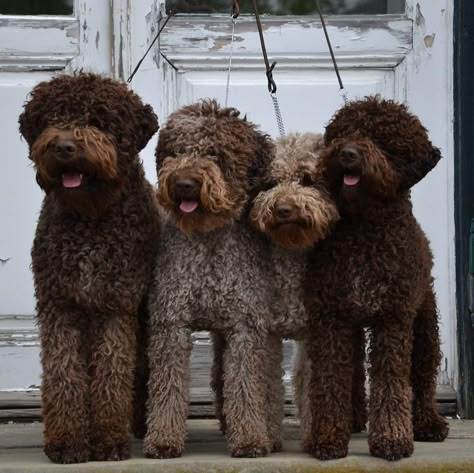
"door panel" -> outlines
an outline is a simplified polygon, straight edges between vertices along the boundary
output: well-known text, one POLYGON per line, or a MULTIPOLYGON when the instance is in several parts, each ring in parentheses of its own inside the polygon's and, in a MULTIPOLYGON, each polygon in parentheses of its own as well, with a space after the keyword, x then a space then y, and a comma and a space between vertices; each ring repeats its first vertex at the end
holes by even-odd
MULTIPOLYGON (((38 335, 34 320, 35 305, 31 269, 30 251, 43 194, 36 183, 34 171, 28 157, 27 144, 21 139, 18 129, 18 118, 30 90, 40 81, 48 79, 54 74, 82 69, 110 74, 112 69, 111 33, 112 29, 109 0, 92 1, 74 0, 74 16, 0 16, 0 102, 2 106, 2 125, 0 129, 0 140, 2 147, 0 158, 0 269, 0 389, 19 389, 38 384, 40 376, 38 335)), ((20 9, 27 4, 23 1, 14 5, 20 9)))
MULTIPOLYGON (((352 99, 375 93, 407 103, 428 129, 433 143, 441 148, 444 158, 432 173, 413 189, 414 210, 418 219, 430 238, 435 260, 434 272, 444 356, 439 383, 457 386, 456 321, 454 238, 452 99, 452 28, 453 8, 451 0, 406 0, 404 14, 376 15, 328 15, 326 19, 329 34, 345 88, 352 99)), ((286 131, 324 131, 324 126, 332 115, 343 103, 320 22, 315 15, 301 16, 263 16, 262 21, 269 62, 277 61, 273 76, 278 87, 277 95, 286 131)), ((161 65, 159 114, 162 119, 178 107, 204 97, 214 97, 224 104, 232 25, 229 16, 180 15, 171 19, 160 40, 161 65)), ((268 92, 263 60, 254 17, 245 15, 237 18, 228 105, 236 107, 273 136, 279 136, 272 102, 268 92)), ((359 2, 329 0, 326 5, 344 4, 346 8, 359 2)), ((387 2, 391 12, 400 10, 401 2, 387 2)))
MULTIPOLYGON (((340 106, 342 99, 334 82, 334 72, 330 70, 322 70, 317 73, 301 70, 275 73, 274 77, 278 86, 277 95, 286 132, 297 131, 324 131, 324 127, 333 110, 340 106)), ((247 115, 249 119, 260 125, 261 129, 274 136, 278 136, 278 130, 272 101, 267 90, 267 82, 265 76, 259 71, 252 70, 247 72, 237 71, 232 73, 227 105, 235 107, 247 115)), ((214 97, 224 105, 227 74, 223 71, 213 73, 211 80, 207 71, 194 71, 179 76, 177 99, 180 103, 190 103, 200 97, 214 97)), ((363 96, 375 91, 386 96, 394 96, 394 70, 366 70, 362 72, 350 72, 344 75, 345 86, 356 96, 363 96)))

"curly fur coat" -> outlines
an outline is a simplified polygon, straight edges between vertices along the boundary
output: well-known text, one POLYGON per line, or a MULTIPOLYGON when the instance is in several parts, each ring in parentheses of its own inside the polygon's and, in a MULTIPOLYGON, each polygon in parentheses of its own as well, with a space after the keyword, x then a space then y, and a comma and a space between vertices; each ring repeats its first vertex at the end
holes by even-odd
POLYGON ((189 383, 189 359, 192 346, 191 333, 195 330, 210 330, 225 347, 218 368, 223 370, 216 379, 224 380, 216 387, 224 418, 229 449, 233 456, 259 456, 267 454, 271 447, 265 416, 266 402, 266 361, 269 357, 265 345, 269 312, 267 281, 269 258, 269 245, 247 222, 243 216, 252 191, 257 168, 265 165, 273 150, 271 142, 233 108, 219 108, 215 101, 204 101, 183 108, 172 114, 161 131, 156 154, 159 177, 158 197, 167 214, 156 262, 156 275, 153 281, 149 305, 151 315, 150 332, 150 372, 148 414, 148 432, 145 438, 145 455, 157 458, 175 457, 182 454, 185 441, 189 383))
POLYGON ((138 153, 158 128, 157 119, 150 106, 146 105, 124 84, 93 74, 82 73, 72 76, 60 76, 36 86, 19 119, 21 132, 30 146, 30 156, 36 168, 38 183, 46 193, 39 218, 32 250, 32 265, 37 303, 37 316, 41 339, 43 375, 42 390, 45 453, 53 462, 72 463, 93 460, 118 460, 130 457, 132 412, 137 333, 144 317, 143 303, 150 274, 158 228, 157 209, 152 188, 145 179, 138 153))
MULTIPOLYGON (((281 380, 281 344, 279 340, 284 337, 298 340, 294 378, 295 399, 301 417, 303 446, 307 443, 306 439, 310 436, 310 417, 307 405, 308 362, 302 341, 308 333, 309 319, 304 303, 303 283, 306 271, 308 255, 312 246, 327 236, 340 217, 335 205, 328 196, 317 167, 317 162, 324 149, 323 135, 308 133, 301 134, 295 133, 277 140, 275 153, 267 168, 261 170, 261 191, 253 201, 249 218, 257 229, 267 235, 272 242, 271 273, 266 276, 271 283, 272 316, 269 321, 271 333, 276 337, 271 349, 273 368, 272 382, 269 386, 268 410, 271 412, 269 426, 276 441, 281 428, 284 401, 281 380)), ((365 352, 362 332, 356 330, 354 343, 358 356, 355 361, 353 396, 353 432, 364 430, 366 421, 364 374, 363 364, 365 352)), ((281 442, 274 446, 273 451, 281 449, 281 442)))
POLYGON ((352 102, 337 112, 327 127, 325 137, 327 148, 320 160, 321 171, 341 216, 331 235, 312 249, 305 285, 306 302, 311 318, 310 339, 307 348, 313 369, 309 389, 311 416, 311 439, 305 448, 319 459, 330 459, 346 456, 350 433, 353 331, 361 327, 368 327, 370 336, 369 355, 370 366, 369 447, 373 455, 389 460, 397 460, 413 453, 413 439, 441 441, 447 436, 447 424, 436 412, 434 399, 437 371, 441 356, 437 315, 431 272, 433 263, 428 241, 412 213, 409 189, 432 169, 441 157, 440 151, 430 143, 427 132, 418 119, 404 105, 370 96, 364 100, 352 102))

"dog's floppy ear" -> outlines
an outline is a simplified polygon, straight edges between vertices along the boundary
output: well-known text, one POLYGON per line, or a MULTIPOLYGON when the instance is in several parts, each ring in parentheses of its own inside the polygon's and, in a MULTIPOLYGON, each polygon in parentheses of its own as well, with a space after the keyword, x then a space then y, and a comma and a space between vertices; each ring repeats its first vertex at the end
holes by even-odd
POLYGON ((42 190, 45 190, 45 187, 42 180, 41 180, 40 176, 38 172, 36 172, 36 174, 35 178, 38 185, 42 190))
POLYGON ((275 145, 268 135, 257 132, 256 135, 256 154, 249 169, 249 178, 251 193, 252 195, 256 195, 265 185, 265 175, 271 161, 272 161, 275 151, 275 145))
POLYGON ((29 94, 23 108, 23 111, 20 115, 18 121, 20 134, 23 136, 30 147, 32 146, 34 142, 47 125, 47 115, 51 108, 51 105, 48 100, 42 100, 42 96, 47 95, 48 83, 46 80, 36 85, 34 89, 29 94))
POLYGON ((158 119, 151 106, 146 103, 137 113, 137 127, 136 142, 137 152, 141 151, 147 144, 151 138, 157 131, 159 127, 158 123, 158 119))
POLYGON ((423 145, 414 147, 411 151, 411 156, 408 157, 409 164, 401 173, 401 180, 400 184, 402 188, 407 190, 424 178, 436 165, 441 158, 441 152, 439 148, 433 146, 429 140, 427 139, 423 145))

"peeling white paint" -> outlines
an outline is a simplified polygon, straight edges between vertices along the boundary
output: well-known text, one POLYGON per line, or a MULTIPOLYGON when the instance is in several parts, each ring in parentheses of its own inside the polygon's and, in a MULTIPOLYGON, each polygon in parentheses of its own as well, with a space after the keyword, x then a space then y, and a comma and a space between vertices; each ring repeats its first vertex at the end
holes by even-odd
POLYGON ((426 48, 430 48, 434 46, 433 45, 435 38, 436 35, 434 34, 430 34, 432 35, 426 35, 424 38, 424 43, 426 48))

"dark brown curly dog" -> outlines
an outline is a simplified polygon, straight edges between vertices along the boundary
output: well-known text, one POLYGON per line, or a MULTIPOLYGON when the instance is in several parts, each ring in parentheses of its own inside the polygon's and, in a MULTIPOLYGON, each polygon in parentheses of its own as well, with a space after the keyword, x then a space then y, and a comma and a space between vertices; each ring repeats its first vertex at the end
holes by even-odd
POLYGON ((122 83, 92 74, 81 73, 73 76, 60 76, 36 86, 19 119, 21 133, 26 138, 37 174, 37 181, 45 193, 32 250, 32 264, 37 302, 37 314, 41 338, 43 375, 42 392, 44 427, 44 451, 53 462, 72 463, 90 460, 120 460, 130 457, 132 410, 137 333, 143 313, 142 303, 153 262, 158 223, 153 190, 146 180, 138 154, 158 128, 157 119, 150 106, 145 104, 122 83))
POLYGON ((417 118, 408 112, 406 106, 371 97, 364 100, 352 102, 337 112, 327 127, 325 137, 327 148, 319 160, 330 192, 338 207, 341 217, 332 234, 312 250, 305 287, 307 308, 311 315, 311 337, 307 348, 313 369, 309 390, 312 424, 311 453, 319 459, 331 459, 347 456, 351 425, 352 336, 355 329, 369 326, 370 344, 369 352, 370 366, 369 447, 373 455, 389 460, 410 456, 413 451, 413 439, 443 441, 448 431, 447 422, 437 414, 435 407, 436 375, 441 356, 437 314, 431 272, 433 263, 428 241, 412 213, 410 189, 434 167, 440 158, 440 151, 431 144, 426 131, 417 118))

